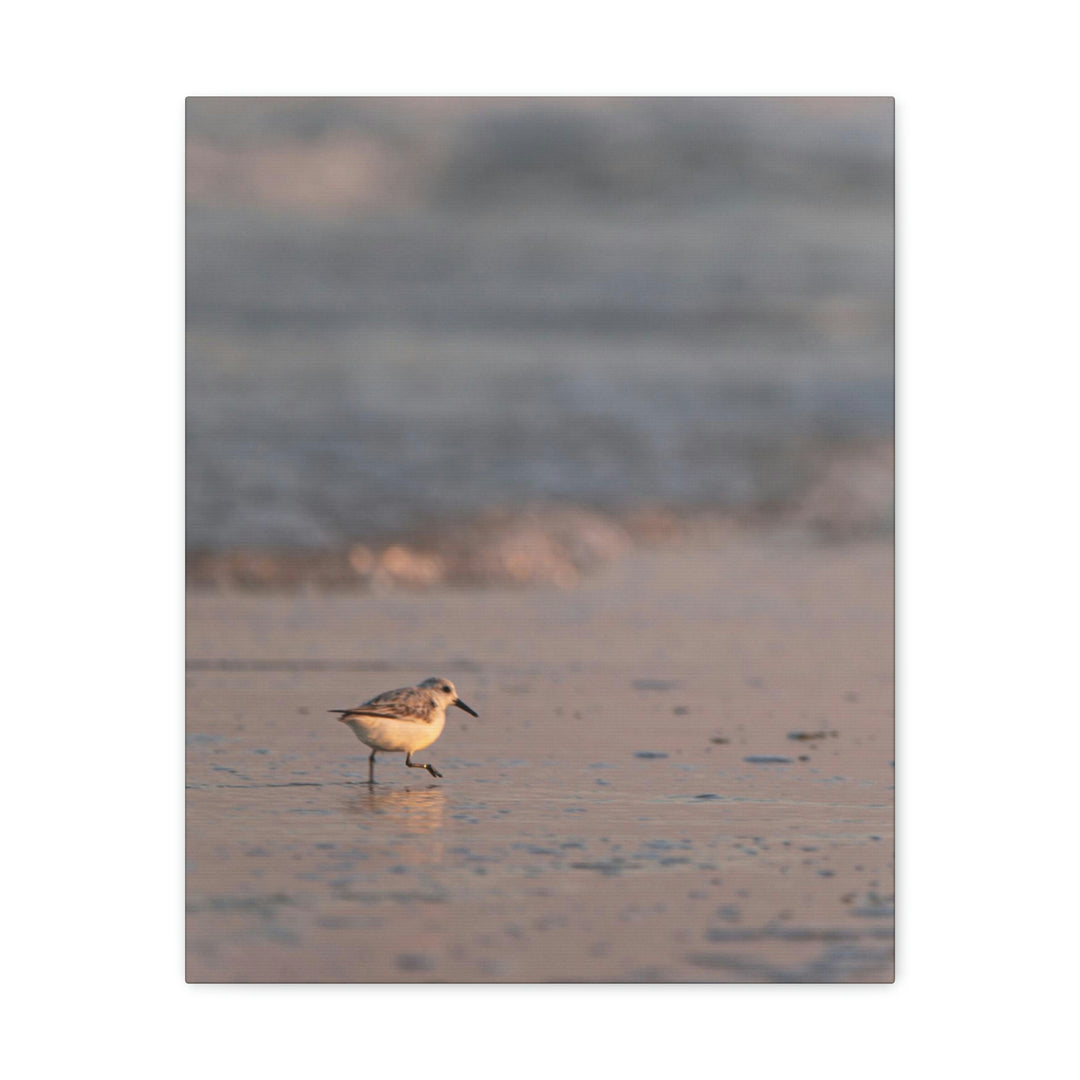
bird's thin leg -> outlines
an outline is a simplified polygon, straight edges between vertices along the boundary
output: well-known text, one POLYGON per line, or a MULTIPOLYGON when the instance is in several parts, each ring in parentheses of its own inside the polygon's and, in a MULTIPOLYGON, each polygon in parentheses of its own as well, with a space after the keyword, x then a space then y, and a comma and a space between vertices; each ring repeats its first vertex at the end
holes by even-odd
POLYGON ((405 764, 409 767, 414 768, 422 768, 427 770, 433 777, 442 778, 442 774, 430 764, 418 763, 411 762, 411 751, 406 754, 405 764))
POLYGON ((369 785, 374 785, 374 767, 376 752, 377 751, 373 750, 369 757, 369 785))

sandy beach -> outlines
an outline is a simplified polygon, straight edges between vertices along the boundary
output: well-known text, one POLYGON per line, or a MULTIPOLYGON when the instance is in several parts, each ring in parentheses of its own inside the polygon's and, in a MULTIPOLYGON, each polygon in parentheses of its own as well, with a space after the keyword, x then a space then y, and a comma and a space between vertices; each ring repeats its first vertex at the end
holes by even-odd
POLYGON ((198 982, 891 981, 893 974, 893 551, 884 538, 822 544, 795 530, 736 528, 631 553, 574 588, 435 588, 418 592, 256 593, 190 591, 188 603, 187 836, 188 981, 198 982), (453 710, 442 738, 422 756, 446 774, 442 781, 405 768, 400 755, 380 755, 374 788, 367 785, 367 749, 326 711, 435 674, 452 678, 480 719, 453 710))

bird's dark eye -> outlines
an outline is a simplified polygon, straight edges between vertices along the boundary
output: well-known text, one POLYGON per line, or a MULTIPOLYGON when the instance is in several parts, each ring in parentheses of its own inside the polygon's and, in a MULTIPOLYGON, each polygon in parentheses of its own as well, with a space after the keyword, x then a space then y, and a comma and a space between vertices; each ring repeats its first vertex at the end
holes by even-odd
POLYGON ((447 684, 442 687, 442 691, 447 693, 451 692, 450 688, 447 684))

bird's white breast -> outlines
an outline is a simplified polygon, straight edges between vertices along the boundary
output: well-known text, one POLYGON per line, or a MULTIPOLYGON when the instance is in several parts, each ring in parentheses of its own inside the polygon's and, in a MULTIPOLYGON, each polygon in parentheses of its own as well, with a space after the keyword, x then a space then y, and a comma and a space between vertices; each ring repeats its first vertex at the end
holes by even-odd
POLYGON ((400 720, 362 715, 349 717, 345 722, 362 742, 376 750, 390 752, 415 752, 428 746, 438 739, 445 725, 445 709, 438 709, 430 722, 400 720))

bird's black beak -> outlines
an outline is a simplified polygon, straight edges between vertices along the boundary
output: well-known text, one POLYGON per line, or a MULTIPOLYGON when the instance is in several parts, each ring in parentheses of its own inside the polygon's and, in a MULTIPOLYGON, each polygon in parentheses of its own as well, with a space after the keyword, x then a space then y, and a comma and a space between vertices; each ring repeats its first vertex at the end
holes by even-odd
POLYGON ((452 704, 460 708, 475 717, 479 717, 477 713, 460 699, 459 698, 454 700, 452 704))

